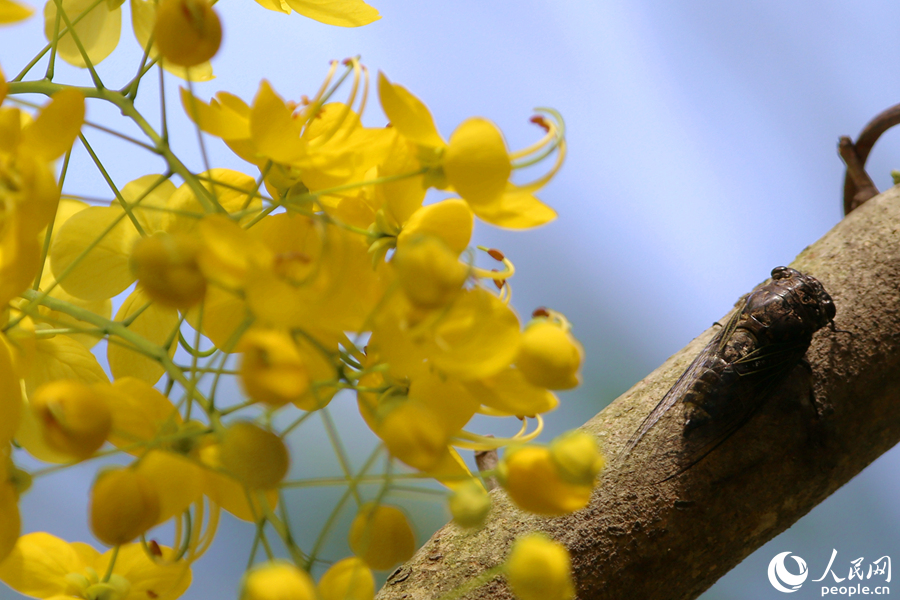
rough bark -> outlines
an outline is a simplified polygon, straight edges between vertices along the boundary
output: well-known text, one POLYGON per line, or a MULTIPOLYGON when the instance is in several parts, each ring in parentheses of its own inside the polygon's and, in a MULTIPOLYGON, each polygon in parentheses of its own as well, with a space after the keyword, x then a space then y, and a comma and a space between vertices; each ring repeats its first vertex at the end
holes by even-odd
MULTIPOLYGON (((816 407, 809 405, 809 375, 800 368, 733 437, 688 471, 665 482, 677 461, 683 419, 680 406, 673 409, 627 457, 622 450, 643 419, 716 332, 712 327, 583 426, 597 437, 609 462, 599 481, 590 505, 583 511, 561 518, 541 518, 518 511, 501 490, 493 490, 494 508, 485 529, 467 533, 451 524, 438 531, 407 564, 390 576, 378 599, 436 599, 502 562, 512 541, 524 533, 541 530, 570 548, 579 599, 632 598, 673 600, 695 598, 761 545, 781 533, 900 440, 900 191, 895 187, 865 203, 797 257, 792 266, 821 280, 837 305, 836 326, 853 334, 820 329, 807 355, 812 366, 816 407)), ((512 597, 501 576, 464 595, 471 599, 512 597)))

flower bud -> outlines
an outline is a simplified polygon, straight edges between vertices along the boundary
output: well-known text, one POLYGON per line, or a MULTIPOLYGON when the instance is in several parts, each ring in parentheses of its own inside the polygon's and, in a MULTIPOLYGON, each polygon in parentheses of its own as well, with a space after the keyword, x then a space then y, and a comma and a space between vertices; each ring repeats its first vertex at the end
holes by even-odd
POLYGON ((163 0, 158 4, 154 34, 155 41, 161 55, 173 64, 185 67, 195 66, 210 60, 218 51, 222 37, 221 24, 218 16, 207 0, 163 0))
POLYGON ((473 528, 481 526, 490 511, 492 502, 489 495, 482 485, 476 480, 470 480, 460 485, 453 490, 449 499, 449 507, 455 523, 462 527, 473 528))
POLYGON ((386 570, 401 562, 409 559, 415 551, 415 537, 406 516, 397 507, 367 503, 360 507, 359 511, 351 525, 349 536, 350 549, 374 570, 386 570))
POLYGON ((570 483, 578 485, 592 485, 605 465, 604 457, 600 454, 595 437, 585 431, 572 431, 557 438, 550 444, 550 454, 562 479, 570 483))
POLYGON ((53 450, 79 460, 90 457, 103 445, 111 429, 112 419, 110 408, 100 394, 89 386, 76 380, 59 380, 44 384, 36 390, 31 399, 31 407, 42 430, 44 442, 53 450))
POLYGON ((447 304, 459 293, 468 276, 469 268, 458 260, 458 256, 437 236, 421 234, 413 236, 398 246, 391 263, 395 268, 400 285, 410 302, 422 308, 436 308, 447 304))
POLYGON ((557 390, 571 389, 580 383, 579 371, 583 358, 583 349, 576 339, 557 324, 544 319, 538 319, 528 326, 524 332, 516 362, 518 368, 529 382, 537 386, 557 390))
POLYGON ((506 576, 512 590, 519 600, 570 600, 575 594, 571 573, 571 565, 569 553, 564 546, 547 538, 541 534, 532 534, 516 540, 505 565, 506 576))
POLYGON ((240 421, 230 425, 225 431, 220 448, 219 457, 223 468, 228 471, 243 484, 252 489, 272 489, 287 475, 289 464, 289 457, 287 449, 279 436, 250 422, 240 421))
POLYGON ((114 468, 100 473, 94 483, 91 494, 90 523, 93 533, 101 542, 113 546, 130 542, 156 524, 160 511, 160 500, 157 492, 148 478, 131 468, 114 468))
POLYGON ((309 390, 310 380, 307 366, 290 335, 283 331, 255 330, 247 333, 242 339, 238 350, 243 352, 240 368, 240 380, 245 393, 253 400, 277 407, 302 398, 309 390))
POLYGON ((184 309, 189 308, 204 298, 206 291, 206 280, 200 269, 197 261, 200 245, 196 239, 186 234, 157 233, 138 239, 134 246, 130 258, 130 267, 142 288, 150 298, 166 306, 184 309))
POLYGON ((272 561, 255 567, 246 573, 242 581, 240 596, 240 600, 317 600, 315 585, 310 576, 304 571, 289 563, 272 561))
POLYGON ((319 593, 322 600, 373 600, 375 593, 375 579, 370 569, 361 558, 350 557, 336 563, 326 571, 320 580, 318 586, 319 593))
POLYGON ((567 514, 584 508, 590 499, 593 488, 593 483, 581 485, 572 484, 562 478, 548 448, 539 446, 524 446, 507 451, 498 466, 497 475, 498 480, 515 503, 524 510, 546 516, 557 516, 567 514))

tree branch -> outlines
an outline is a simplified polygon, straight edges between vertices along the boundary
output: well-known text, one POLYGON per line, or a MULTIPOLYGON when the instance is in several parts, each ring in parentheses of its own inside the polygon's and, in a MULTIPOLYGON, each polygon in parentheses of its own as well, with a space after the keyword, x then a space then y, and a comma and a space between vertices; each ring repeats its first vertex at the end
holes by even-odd
MULTIPOLYGON (((734 436, 688 471, 667 481, 661 481, 676 471, 683 419, 680 405, 672 409, 626 458, 621 456, 628 438, 714 334, 711 328, 582 427, 596 435, 609 461, 587 509, 566 517, 547 519, 526 514, 514 508, 501 490, 493 490, 494 508, 485 529, 467 533, 451 524, 438 531, 409 562, 391 576, 379 595, 379 599, 436 599, 504 561, 511 541, 526 532, 543 531, 570 549, 580 600, 608 598, 694 599, 756 549, 786 529, 900 440, 900 191, 894 187, 852 212, 822 239, 802 252, 792 266, 819 279, 836 302, 836 326, 853 334, 823 329, 815 335, 808 357, 812 366, 816 407, 809 406, 809 375, 799 368, 734 436)), ((512 597, 501 576, 464 596, 471 599, 512 597)), ((713 286, 716 273, 711 273, 706 283, 713 286)), ((774 222, 773 226, 789 229, 789 224, 774 222)))

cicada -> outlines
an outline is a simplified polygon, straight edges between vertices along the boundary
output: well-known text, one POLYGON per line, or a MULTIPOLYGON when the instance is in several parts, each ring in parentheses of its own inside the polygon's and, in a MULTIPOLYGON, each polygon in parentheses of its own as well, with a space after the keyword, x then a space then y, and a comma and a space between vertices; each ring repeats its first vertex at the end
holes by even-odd
POLYGON ((684 405, 683 433, 689 455, 684 458, 681 469, 667 479, 684 472, 717 448, 752 417, 771 393, 804 358, 815 332, 833 322, 836 312, 834 302, 817 279, 789 267, 776 267, 771 274, 771 281, 755 289, 664 396, 630 439, 625 452, 626 456, 668 411, 679 402, 684 405))

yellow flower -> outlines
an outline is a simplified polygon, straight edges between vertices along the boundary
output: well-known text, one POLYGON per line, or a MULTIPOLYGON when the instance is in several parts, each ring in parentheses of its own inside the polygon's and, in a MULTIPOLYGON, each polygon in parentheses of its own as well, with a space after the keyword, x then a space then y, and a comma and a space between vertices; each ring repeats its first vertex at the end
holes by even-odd
POLYGON ((379 96, 383 110, 399 133, 417 147, 420 165, 429 169, 424 181, 430 186, 442 189, 453 189, 464 199, 479 218, 494 225, 517 229, 534 227, 554 220, 556 213, 532 195, 548 181, 561 165, 565 150, 561 127, 540 117, 535 121, 547 130, 547 134, 541 142, 521 152, 509 153, 501 132, 494 124, 484 118, 471 118, 461 124, 446 143, 437 131, 431 114, 423 103, 402 86, 392 83, 380 72, 379 77, 379 96), (548 174, 529 184, 520 187, 508 181, 516 165, 515 159, 524 159, 522 166, 531 165, 553 143, 558 150, 557 161, 548 174))
POLYGON ((20 110, 12 108, 0 108, 0 205, 2 212, 0 219, 0 306, 4 306, 11 299, 31 284, 38 270, 41 257, 36 235, 53 219, 59 199, 59 189, 50 164, 71 148, 84 120, 84 98, 75 90, 66 90, 55 94, 52 100, 40 110, 37 118, 23 126, 23 119, 20 110))
POLYGON ((37 532, 23 535, 5 561, 0 562, 0 580, 21 594, 43 599, 59 596, 83 598, 105 598, 109 600, 174 600, 185 592, 191 581, 190 566, 184 560, 174 561, 174 550, 161 546, 162 559, 158 563, 148 556, 140 544, 128 544, 102 554, 90 546, 79 542, 69 543, 48 533, 37 532), (108 570, 115 554, 115 563, 110 579, 104 583, 101 578, 108 570))
POLYGON ((496 375, 510 365, 518 351, 520 340, 519 321, 514 312, 496 296, 481 288, 463 289, 453 302, 430 317, 422 318, 399 302, 393 303, 376 316, 370 347, 376 350, 394 374, 408 375, 421 372, 423 359, 442 372, 464 380, 479 379, 496 375))
POLYGON ((551 540, 540 534, 532 534, 516 540, 505 564, 506 577, 516 597, 522 600, 569 600, 575 597, 569 553, 563 545, 551 540))
POLYGON ((415 552, 415 537, 406 516, 397 507, 370 503, 362 505, 351 525, 349 536, 349 543, 352 551, 374 570, 386 570, 401 562, 408 560, 415 552))
POLYGON ((580 384, 580 370, 583 359, 583 351, 581 345, 561 324, 545 319, 536 319, 533 323, 529 324, 522 335, 522 343, 516 359, 516 365, 528 381, 537 386, 559 390, 570 389, 580 384))
POLYGON ((350 557, 337 562, 324 573, 318 584, 318 590, 322 600, 373 600, 375 593, 375 582, 373 574, 363 560, 355 557, 350 557))
POLYGON ((240 600, 317 600, 316 588, 312 578, 304 571, 289 563, 278 561, 274 561, 255 566, 246 573, 241 584, 240 600))
POLYGON ((155 41, 161 54, 166 60, 183 67, 193 67, 209 61, 218 51, 222 37, 221 23, 217 14, 206 0, 164 0, 158 4, 154 33, 155 41))
POLYGON ((537 446, 524 446, 506 451, 498 467, 498 479, 513 501, 524 510, 544 516, 557 516, 567 514, 584 508, 589 501, 593 490, 593 481, 586 483, 572 483, 564 479, 548 448, 537 446))
MULTIPOLYGON (((219 446, 206 431, 206 426, 193 422, 184 423, 176 407, 155 388, 138 379, 126 377, 115 381, 112 386, 113 396, 110 403, 113 415, 113 426, 109 441, 119 448, 129 447, 131 453, 141 457, 136 469, 150 479, 160 496, 160 523, 182 513, 205 493, 212 501, 239 518, 248 521, 255 521, 254 514, 261 514, 258 505, 251 506, 245 488, 232 478, 220 473, 219 446), (148 451, 133 446, 142 442, 154 448, 148 451)), ((277 492, 271 491, 264 495, 273 508, 277 503, 277 492)))

